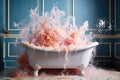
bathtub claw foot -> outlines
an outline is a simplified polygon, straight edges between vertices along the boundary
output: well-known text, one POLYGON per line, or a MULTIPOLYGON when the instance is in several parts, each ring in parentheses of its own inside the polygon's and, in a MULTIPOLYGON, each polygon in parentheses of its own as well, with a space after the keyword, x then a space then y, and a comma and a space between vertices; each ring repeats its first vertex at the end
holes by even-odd
POLYGON ((34 76, 38 76, 38 73, 41 68, 41 66, 37 64, 36 63, 33 67, 34 71, 34 76))
POLYGON ((34 72, 34 76, 38 76, 38 74, 39 70, 35 70, 34 72))
POLYGON ((81 76, 84 76, 85 74, 84 70, 83 70, 80 72, 81 76))
POLYGON ((80 70, 80 75, 84 76, 85 75, 84 68, 85 68, 83 64, 82 63, 79 67, 78 65, 78 69, 80 70))

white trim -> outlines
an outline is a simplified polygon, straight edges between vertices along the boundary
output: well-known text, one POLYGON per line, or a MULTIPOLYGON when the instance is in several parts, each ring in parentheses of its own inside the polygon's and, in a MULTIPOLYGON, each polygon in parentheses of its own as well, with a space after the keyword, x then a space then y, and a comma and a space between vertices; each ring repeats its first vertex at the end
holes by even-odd
POLYGON ((67 16, 69 16, 69 4, 70 4, 69 0, 67 0, 67 16))
POLYGON ((8 0, 8 30, 12 30, 10 28, 10 0, 8 0))
POLYGON ((6 48, 4 40, 3 42, 3 58, 5 58, 6 54, 5 56, 5 52, 6 50, 5 51, 6 48))
POLYGON ((8 25, 8 30, 13 31, 19 31, 23 29, 10 29, 10 0, 8 0, 8 23, 7 27, 8 25))
POLYGON ((38 11, 39 14, 39 0, 37 0, 37 4, 36 2, 37 5, 38 11))
POLYGON ((3 0, 3 6, 4 4, 3 11, 4 9, 3 14, 3 27, 5 30, 6 22, 5 24, 6 20, 6 3, 5 5, 6 1, 7 0, 3 0))
MULTIPOLYGON (((112 35, 102 35, 96 34, 98 35, 94 35, 90 37, 97 38, 104 38, 102 39, 107 38, 120 38, 120 34, 112 35)), ((0 37, 7 38, 19 38, 20 37, 19 34, 10 34, 7 36, 4 34, 0 34, 0 37)))
POLYGON ((44 15, 44 0, 42 0, 42 15, 44 15))
POLYGON ((17 68, 15 67, 7 67, 6 64, 4 68, 17 68))
POLYGON ((16 60, 4 60, 2 61, 6 64, 4 64, 4 68, 16 68, 14 67, 7 67, 6 62, 16 62, 16 60))
POLYGON ((19 57, 19 55, 11 55, 10 52, 10 44, 15 44, 17 42, 8 42, 8 57, 19 57))
POLYGON ((72 0, 72 4, 73 2, 72 7, 72 15, 74 18, 74 0, 72 0))

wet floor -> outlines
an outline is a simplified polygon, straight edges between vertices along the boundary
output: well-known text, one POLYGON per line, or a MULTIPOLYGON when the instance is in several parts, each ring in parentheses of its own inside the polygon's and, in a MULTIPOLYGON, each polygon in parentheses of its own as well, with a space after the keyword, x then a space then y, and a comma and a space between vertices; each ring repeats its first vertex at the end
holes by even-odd
POLYGON ((8 72, 10 75, 12 71, 13 72, 16 70, 14 69, 5 69, 1 71, 0 72, 0 80, 120 80, 120 72, 107 70, 102 69, 93 67, 89 67, 85 70, 86 74, 85 76, 75 75, 56 75, 44 74, 44 73, 39 75, 38 77, 33 76, 29 76, 29 74, 26 78, 25 75, 23 78, 23 73, 21 78, 21 74, 20 76, 19 72, 17 72, 18 74, 18 76, 17 74, 15 79, 15 75, 13 79, 13 77, 8 77, 8 72))

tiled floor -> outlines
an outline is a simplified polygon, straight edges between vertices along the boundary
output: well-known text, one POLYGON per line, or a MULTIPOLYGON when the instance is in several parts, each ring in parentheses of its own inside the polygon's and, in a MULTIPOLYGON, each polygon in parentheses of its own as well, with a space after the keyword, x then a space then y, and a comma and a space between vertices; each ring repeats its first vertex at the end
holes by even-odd
MULTIPOLYGON (((6 76, 9 74, 7 73, 11 73, 11 70, 13 72, 16 70, 14 69, 5 69, 2 71, 0 71, 0 80, 120 80, 120 72, 114 71, 110 71, 106 70, 93 67, 89 67, 85 70, 86 74, 84 77, 79 75, 55 75, 41 74, 37 77, 27 75, 29 76, 25 77, 19 77, 15 78, 6 76)), ((19 72, 18 73, 19 75, 19 72)))

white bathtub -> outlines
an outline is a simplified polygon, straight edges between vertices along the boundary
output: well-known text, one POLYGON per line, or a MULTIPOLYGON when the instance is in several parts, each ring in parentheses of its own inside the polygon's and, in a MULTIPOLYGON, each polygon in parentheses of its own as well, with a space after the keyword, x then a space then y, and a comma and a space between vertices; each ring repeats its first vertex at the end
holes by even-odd
POLYGON ((24 46, 27 53, 30 65, 31 66, 33 67, 34 71, 34 75, 37 76, 38 76, 38 71, 42 68, 65 68, 63 67, 68 68, 76 68, 80 69, 81 74, 84 75, 85 75, 84 70, 88 65, 91 57, 92 57, 92 52, 94 48, 94 47, 98 45, 98 42, 94 42, 89 45, 85 46, 84 47, 77 50, 68 52, 68 54, 64 53, 66 52, 61 52, 48 50, 46 51, 41 48, 32 45, 27 42, 21 41, 23 42, 21 42, 23 46, 24 46), (66 56, 67 54, 67 58, 66 56))

